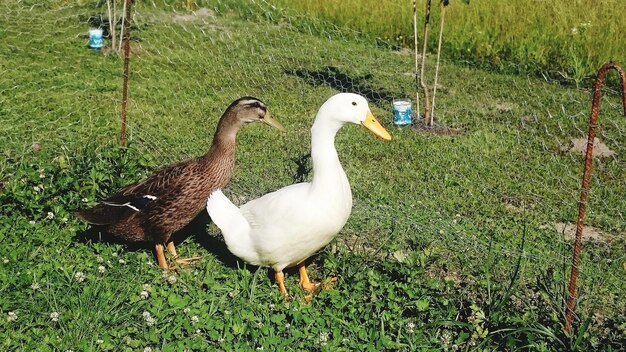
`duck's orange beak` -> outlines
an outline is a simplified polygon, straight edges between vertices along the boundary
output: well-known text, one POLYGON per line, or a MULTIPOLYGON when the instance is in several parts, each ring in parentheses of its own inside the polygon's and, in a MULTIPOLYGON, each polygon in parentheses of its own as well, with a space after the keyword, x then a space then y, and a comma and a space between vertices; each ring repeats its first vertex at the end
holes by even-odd
POLYGON ((377 136, 382 139, 388 141, 392 139, 392 138, 388 131, 376 120, 372 114, 368 111, 366 118, 361 124, 368 129, 377 136))

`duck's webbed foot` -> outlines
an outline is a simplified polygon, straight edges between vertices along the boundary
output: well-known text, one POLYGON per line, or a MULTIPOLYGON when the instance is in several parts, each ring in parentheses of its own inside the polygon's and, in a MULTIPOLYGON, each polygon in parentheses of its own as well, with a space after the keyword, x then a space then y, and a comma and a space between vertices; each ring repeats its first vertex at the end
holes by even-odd
POLYGON ((291 299, 286 289, 284 281, 284 273, 281 271, 276 271, 275 274, 275 279, 278 285, 279 290, 281 294, 285 297, 286 301, 291 299))
POLYGON ((321 283, 317 282, 313 282, 309 279, 304 262, 301 263, 297 265, 299 272, 300 278, 299 283, 300 281, 300 285, 305 291, 310 292, 316 292, 320 290, 321 288, 321 283))
POLYGON ((298 263, 298 267, 300 278, 300 286, 308 293, 305 297, 306 302, 310 302, 312 298, 311 293, 316 293, 322 289, 327 290, 332 288, 337 281, 337 277, 332 277, 324 281, 323 283, 310 281, 304 262, 299 264, 298 263))
POLYGON ((171 241, 167 243, 167 249, 170 254, 171 254, 176 263, 182 264, 186 264, 185 265, 194 263, 203 258, 199 256, 187 258, 178 258, 178 255, 173 241, 171 241))

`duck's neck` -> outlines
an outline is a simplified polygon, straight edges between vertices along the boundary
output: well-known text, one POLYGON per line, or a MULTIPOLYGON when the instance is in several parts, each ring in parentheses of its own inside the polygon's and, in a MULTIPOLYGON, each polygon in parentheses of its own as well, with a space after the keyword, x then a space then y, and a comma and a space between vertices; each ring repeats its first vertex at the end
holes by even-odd
POLYGON ((339 182, 343 183, 347 181, 346 175, 341 166, 335 146, 335 137, 342 124, 339 122, 331 120, 321 120, 317 119, 314 124, 311 130, 311 154, 314 173, 312 183, 313 189, 324 188, 328 191, 328 187, 331 187, 339 182))
POLYGON ((234 169, 236 142, 236 136, 240 126, 223 119, 219 123, 210 148, 206 154, 199 158, 200 163, 206 172, 211 174, 211 177, 218 176, 216 187, 220 188, 226 185, 230 178, 234 169), (220 175, 215 175, 216 171, 220 175))

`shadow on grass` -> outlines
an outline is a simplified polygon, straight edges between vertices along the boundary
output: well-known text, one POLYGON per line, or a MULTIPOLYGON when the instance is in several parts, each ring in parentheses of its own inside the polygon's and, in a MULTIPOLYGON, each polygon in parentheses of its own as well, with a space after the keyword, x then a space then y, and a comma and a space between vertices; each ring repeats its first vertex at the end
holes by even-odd
POLYGON ((297 165, 297 167, 293 176, 293 182, 298 183, 305 182, 312 171, 311 160, 311 154, 310 152, 306 154, 303 154, 299 157, 290 159, 297 165))
POLYGON ((364 96, 370 101, 376 103, 391 103, 395 95, 391 92, 378 88, 372 87, 368 82, 372 77, 371 73, 361 76, 353 77, 345 73, 341 72, 339 68, 332 66, 327 66, 320 70, 316 71, 300 69, 288 69, 283 72, 287 74, 296 76, 304 79, 313 86, 322 85, 326 85, 341 92, 351 92, 360 94, 364 96))
MULTIPOLYGON (((243 264, 228 249, 224 241, 212 235, 207 232, 207 226, 211 220, 206 211, 203 211, 187 225, 172 235, 171 239, 178 245, 190 237, 208 251, 212 253, 225 265, 232 268, 239 268, 243 264)), ((154 244, 150 242, 134 242, 126 241, 104 231, 102 227, 95 226, 91 226, 86 230, 75 234, 74 241, 87 244, 94 242, 98 242, 123 245, 127 251, 137 251, 141 250, 154 251, 154 244)))

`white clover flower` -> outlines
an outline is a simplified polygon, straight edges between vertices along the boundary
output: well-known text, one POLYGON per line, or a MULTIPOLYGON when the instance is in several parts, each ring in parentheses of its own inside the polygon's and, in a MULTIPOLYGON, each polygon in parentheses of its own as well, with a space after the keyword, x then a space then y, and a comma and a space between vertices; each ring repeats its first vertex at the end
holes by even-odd
POLYGON ((186 314, 190 312, 190 308, 187 307, 183 309, 183 312, 186 314))
POLYGON ((86 276, 85 275, 83 272, 79 271, 74 274, 74 279, 79 283, 84 281, 86 276))
POLYGON ((34 186, 33 189, 35 192, 40 192, 41 190, 39 186, 34 186))
POLYGON ((46 218, 46 219, 50 220, 54 219, 54 213, 52 212, 48 212, 46 218))
POLYGON ((171 275, 167 276, 167 279, 166 279, 169 284, 175 284, 177 281, 177 279, 175 275, 171 275))
POLYGON ((44 172, 42 170, 39 175, 40 180, 41 179, 44 179, 46 177, 44 172))
POLYGON ((34 291, 38 290, 40 288, 39 284, 35 281, 31 284, 30 288, 34 291))
POLYGON ((5 257, 3 259, 3 263, 5 264, 9 263, 9 259, 5 257))
POLYGON ((320 332, 319 337, 319 341, 322 346, 326 345, 329 337, 329 333, 327 332, 320 332))
POLYGON ((37 223, 33 220, 31 220, 30 219, 29 224, 33 225, 37 223))
POLYGON ((104 261, 104 259, 101 255, 97 255, 96 257, 96 261, 99 263, 103 263, 104 261))
POLYGON ((54 312, 50 313, 50 319, 54 322, 58 322, 59 320, 59 313, 57 312, 54 312))
POLYGON ((97 339, 99 340, 96 340, 96 344, 101 344, 105 342, 101 339, 97 339))
POLYGON ((407 332, 411 334, 413 333, 415 328, 415 324, 413 322, 409 322, 407 325, 407 332))
POLYGON ((17 320, 17 316, 15 312, 13 311, 9 311, 8 314, 8 321, 11 322, 17 320))
POLYGON ((151 352, 153 351, 151 347, 145 347, 143 351, 146 352, 151 352))
POLYGON ((194 315, 195 316, 192 316, 190 320, 192 325, 194 325, 198 323, 199 321, 199 320, 198 316, 194 315))
POLYGON ((261 351, 265 349, 261 346, 256 348, 257 351, 261 351))
POLYGON ((285 326, 285 328, 289 329, 291 325, 290 323, 286 323, 285 326))
POLYGON ((148 284, 143 284, 143 287, 142 285, 143 290, 149 292, 147 293, 151 293, 151 289, 152 290, 150 285, 148 284))
POLYGON ((145 263, 149 266, 153 266, 155 264, 151 261, 149 261, 145 263))
POLYGON ((113 258, 114 257, 117 257, 118 256, 117 252, 116 252, 112 253, 113 258))
POLYGON ((118 260, 119 264, 126 264, 126 261, 124 259, 120 259, 118 260))
POLYGON ((81 201, 84 202, 88 202, 88 199, 86 198, 82 198, 81 201))
POLYGON ((149 293, 146 291, 141 291, 139 295, 140 300, 145 300, 149 297, 149 293))
POLYGON ((224 338, 218 338, 218 340, 217 340, 220 345, 222 343, 226 340, 224 338))
POLYGON ((578 28, 576 27, 574 27, 571 29, 571 33, 574 34, 578 34, 578 28))
POLYGON ((142 316, 148 326, 150 326, 154 325, 155 321, 155 319, 151 316, 150 312, 146 311, 145 310, 142 314, 142 316))
POLYGON ((106 267, 102 265, 101 264, 98 268, 98 272, 101 273, 105 273, 106 271, 106 267))

